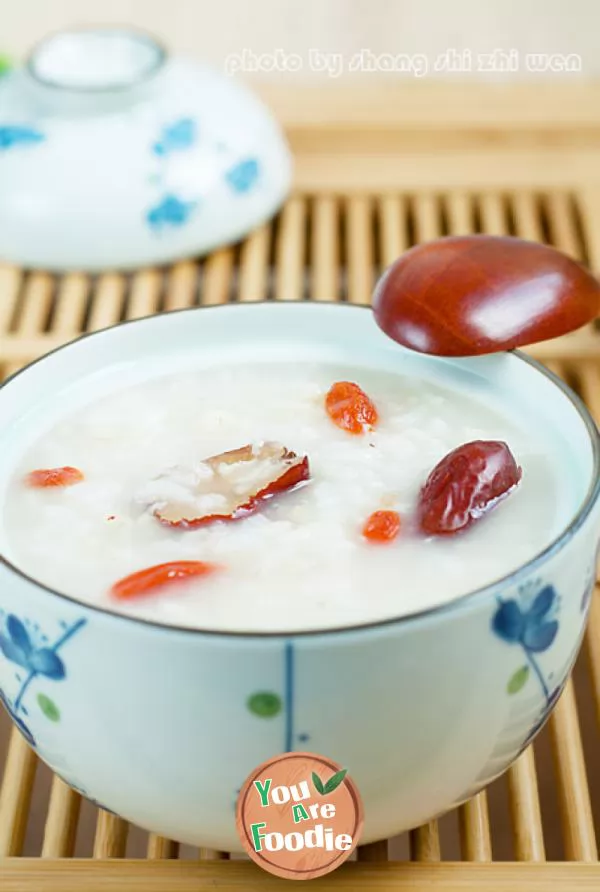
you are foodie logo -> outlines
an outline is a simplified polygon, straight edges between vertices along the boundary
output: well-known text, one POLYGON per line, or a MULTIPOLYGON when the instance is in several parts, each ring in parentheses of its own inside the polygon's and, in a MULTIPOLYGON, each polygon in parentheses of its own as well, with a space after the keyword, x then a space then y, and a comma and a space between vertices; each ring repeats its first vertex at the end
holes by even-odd
POLYGON ((308 753, 288 753, 265 762, 253 771, 242 787, 237 804, 236 827, 244 848, 251 858, 265 870, 277 876, 292 879, 311 879, 330 873, 347 860, 358 844, 363 825, 363 809, 359 793, 346 768, 324 757, 308 753))

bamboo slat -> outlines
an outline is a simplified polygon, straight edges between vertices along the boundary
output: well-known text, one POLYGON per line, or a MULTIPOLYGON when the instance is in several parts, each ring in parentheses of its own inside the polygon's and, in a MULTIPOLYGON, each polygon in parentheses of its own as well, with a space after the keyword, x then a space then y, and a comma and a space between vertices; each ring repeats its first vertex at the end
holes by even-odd
POLYGON ((275 299, 283 301, 296 301, 302 299, 304 287, 304 266, 306 223, 306 203, 303 198, 296 196, 288 200, 282 211, 277 241, 275 262, 276 272, 275 299))
POLYGON ((432 821, 427 824, 413 830, 410 834, 410 852, 412 861, 429 862, 437 862, 441 860, 441 850, 440 845, 439 830, 437 821, 432 821))
POLYGON ((569 680, 557 704, 549 722, 549 726, 552 740, 565 853, 567 859, 575 861, 597 861, 598 855, 590 797, 573 684, 572 680, 569 680))
MULTIPOLYGON (((196 892, 206 889, 217 889, 221 892, 262 892, 266 889, 281 892, 289 891, 289 881, 268 876, 255 865, 238 861, 216 862, 127 860, 123 861, 61 860, 39 862, 35 859, 13 859, 4 867, 3 892, 64 892, 103 892, 107 889, 125 889, 129 892, 196 892)), ((495 864, 469 864, 450 862, 437 864, 388 862, 379 864, 367 863, 347 863, 329 876, 311 881, 311 889, 344 892, 388 892, 393 889, 408 892, 511 892, 530 889, 540 892, 569 891, 598 892, 598 873, 595 866, 564 863, 540 864, 499 863, 495 864)))
POLYGON ((543 241, 543 232, 539 212, 539 208, 536 195, 530 191, 524 190, 516 193, 512 198, 512 204, 515 220, 516 235, 521 238, 533 241, 543 241))
POLYGON ((271 238, 271 226, 265 225, 253 233, 244 243, 241 250, 240 267, 239 298, 240 302, 250 302, 264 300, 267 296, 269 265, 269 253, 271 238))
MULTIPOLYGON (((51 308, 53 284, 52 278, 46 274, 37 272, 31 274, 26 280, 21 302, 17 307, 17 313, 16 330, 19 336, 25 338, 44 329, 46 320, 51 308)), ((6 365, 5 372, 7 376, 17 371, 23 363, 18 358, 6 365)))
POLYGON ((228 860, 229 854, 221 851, 203 847, 200 847, 198 851, 199 860, 204 861, 221 861, 228 860))
MULTIPOLYGON (((215 252, 206 261, 203 268, 203 278, 201 300, 202 304, 211 306, 223 304, 228 301, 232 286, 233 264, 234 258, 232 249, 225 248, 215 252)), ((187 305, 193 305, 193 295, 191 300, 187 305)))
POLYGON ((164 306, 166 311, 187 308, 194 304, 198 280, 198 266, 192 262, 179 262, 167 274, 167 279, 164 306))
POLYGON ((365 862, 383 862, 387 861, 388 855, 388 840, 384 840, 357 847, 357 860, 365 862))
POLYGON ((15 312, 23 278, 23 272, 15 267, 0 265, 0 292, 2 295, 2 300, 0 303, 0 333, 4 333, 9 327, 15 312))
POLYGON ((581 245, 572 210, 572 195, 563 191, 551 192, 546 198, 545 203, 551 241, 558 249, 578 260, 582 259, 581 245))
POLYGON ((148 269, 138 273, 133 277, 127 310, 127 318, 133 319, 155 314, 158 311, 162 284, 162 275, 155 270, 148 269))
POLYGON ((173 859, 178 857, 179 849, 179 844, 172 840, 160 836, 156 834, 149 834, 147 850, 147 858, 151 860, 173 859))
POLYGON ((448 218, 450 232, 454 235, 462 235, 471 234, 474 228, 473 221, 473 210, 471 198, 467 193, 455 191, 447 196, 446 203, 448 218))
POLYGON ((21 854, 28 820, 30 803, 37 764, 37 758, 19 732, 14 728, 11 733, 10 742, 0 792, 0 858, 21 854))
POLYGON ((486 862, 492 860, 492 848, 487 797, 484 790, 472 799, 459 808, 459 825, 462 857, 465 861, 486 862))
POLYGON ((349 302, 355 304, 369 304, 374 283, 374 263, 372 239, 372 205, 370 199, 362 196, 355 196, 347 200, 346 263, 348 274, 347 294, 349 302))
POLYGON ((87 298, 90 291, 90 279, 82 274, 69 274, 62 279, 59 286, 51 330, 67 337, 74 337, 82 330, 87 298))
POLYGON ((128 830, 128 824, 123 819, 102 810, 98 810, 93 853, 93 857, 97 859, 114 858, 124 858, 126 850, 128 830))
POLYGON ((56 775, 53 779, 45 825, 43 844, 41 853, 42 857, 72 857, 75 849, 75 843, 81 803, 81 797, 56 775))
POLYGON ((391 264, 409 247, 406 229, 404 225, 405 217, 405 201, 397 195, 388 195, 380 198, 378 207, 379 215, 380 240, 379 247, 381 267, 386 268, 391 264))
POLYGON ((502 194, 484 192, 480 199, 480 207, 483 232, 492 235, 503 235, 507 234, 507 223, 502 194))
POLYGON ((586 637, 586 651, 591 682, 596 714, 598 728, 600 729, 600 591, 597 587, 591 601, 588 631, 586 637))
POLYGON ((575 194, 585 230, 585 238, 590 267, 598 274, 600 270, 600 186, 578 190, 575 194))
POLYGON ((439 237, 442 234, 440 225, 441 221, 440 216, 440 209, 435 196, 429 193, 418 194, 414 198, 414 209, 415 231, 416 241, 420 243, 427 242, 439 237))
POLYGON ((545 860, 545 849, 534 752, 533 746, 530 746, 509 770, 507 776, 513 839, 516 859, 520 861, 533 861, 540 862, 545 860))
POLYGON ((337 200, 327 194, 316 197, 313 204, 312 225, 312 235, 310 248, 311 254, 311 299, 317 301, 331 301, 337 299, 339 292, 339 221, 337 200))
POLYGON ((107 274, 100 277, 96 287, 95 300, 93 301, 87 327, 87 331, 95 331, 112 325, 119 321, 121 315, 126 286, 125 277, 114 274, 107 274))

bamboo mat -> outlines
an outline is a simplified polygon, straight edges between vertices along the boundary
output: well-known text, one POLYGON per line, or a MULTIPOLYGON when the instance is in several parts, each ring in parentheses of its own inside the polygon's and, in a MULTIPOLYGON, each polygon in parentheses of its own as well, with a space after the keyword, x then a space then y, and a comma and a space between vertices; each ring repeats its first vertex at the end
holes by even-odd
MULTIPOLYGON (((307 130, 304 124, 291 132, 291 140, 300 156, 296 190, 277 218, 238 245, 218 251, 200 261, 185 261, 164 269, 145 269, 128 276, 112 273, 92 278, 76 272, 59 277, 0 266, 0 370, 5 376, 45 352, 79 335, 124 320, 185 307, 265 300, 336 300, 366 304, 380 271, 411 245, 443 235, 475 232, 508 233, 552 244, 600 271, 600 189, 576 182, 544 186, 544 152, 540 147, 536 181, 532 187, 506 186, 507 166, 502 169, 499 186, 472 187, 468 152, 463 158, 465 186, 455 187, 456 171, 448 188, 438 187, 441 171, 429 188, 350 188, 346 182, 350 153, 340 167, 337 182, 335 156, 325 150, 335 128, 319 139, 312 154, 306 148, 307 130), (313 176, 318 162, 329 167, 328 188, 323 188, 324 174, 313 176)), ((597 838, 600 822, 600 590, 596 591, 583 653, 546 729, 503 778, 452 814, 391 841, 359 848, 357 861, 312 884, 314 889, 383 890, 504 892, 508 890, 600 889, 597 838)), ((0 886, 4 892, 114 888, 155 892, 185 892, 189 889, 254 890, 283 888, 284 882, 265 875, 255 866, 218 852, 191 849, 144 832, 92 807, 41 766, 17 731, 8 736, 8 718, 0 715, 7 741, 0 795, 0 886)), ((580 393, 600 421, 600 330, 594 326, 531 350, 580 393)))

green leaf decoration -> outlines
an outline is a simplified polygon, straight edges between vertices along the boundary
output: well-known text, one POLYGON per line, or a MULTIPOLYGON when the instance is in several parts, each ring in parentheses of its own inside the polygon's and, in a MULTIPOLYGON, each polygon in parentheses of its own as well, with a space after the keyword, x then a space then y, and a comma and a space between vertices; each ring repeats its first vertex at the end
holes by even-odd
POLYGON ((319 794, 324 795, 325 793, 325 788, 321 780, 316 772, 312 772, 312 778, 313 784, 315 788, 319 794))
POLYGON ((283 704, 280 696, 272 692, 258 692, 250 696, 247 702, 247 706, 250 712, 259 717, 264 718, 273 718, 281 712, 283 704))
POLYGON ((7 73, 13 68, 13 64, 9 57, 3 54, 0 54, 0 76, 1 76, 7 73))
POLYGON ((509 694, 516 694, 523 688, 527 681, 530 673, 530 668, 526 665, 524 665, 515 672, 510 679, 507 686, 507 690, 509 694))
POLYGON ((324 789, 326 795, 334 791, 342 782, 347 773, 347 769, 342 769, 334 774, 326 783, 324 789))
POLYGON ((37 697, 37 701, 40 708, 43 713, 50 721, 57 722, 60 720, 60 710, 56 705, 49 697, 42 693, 39 693, 37 697))

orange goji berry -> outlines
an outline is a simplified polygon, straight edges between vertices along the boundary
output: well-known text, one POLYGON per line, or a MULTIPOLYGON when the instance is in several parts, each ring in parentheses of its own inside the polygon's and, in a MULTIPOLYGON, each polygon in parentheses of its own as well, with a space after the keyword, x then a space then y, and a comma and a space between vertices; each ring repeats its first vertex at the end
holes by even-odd
POLYGON ((400 516, 397 512, 389 510, 379 510, 370 515, 363 528, 363 536, 370 541, 375 542, 388 542, 397 537, 401 527, 401 520, 400 516))
POLYGON ((84 476, 82 472, 76 468, 72 467, 62 467, 50 469, 40 469, 30 472, 26 478, 27 485, 38 488, 71 486, 84 480, 84 476))
POLYGON ((374 427, 378 420, 377 410, 373 402, 359 386, 352 382, 335 382, 327 393, 325 400, 326 411, 333 422, 339 427, 355 435, 364 433, 366 429, 374 427))
POLYGON ((164 563, 138 571, 120 580, 114 584, 111 590, 112 596, 120 600, 124 600, 144 595, 153 590, 187 578, 209 575, 219 569, 217 565, 201 561, 189 561, 184 560, 164 563))

